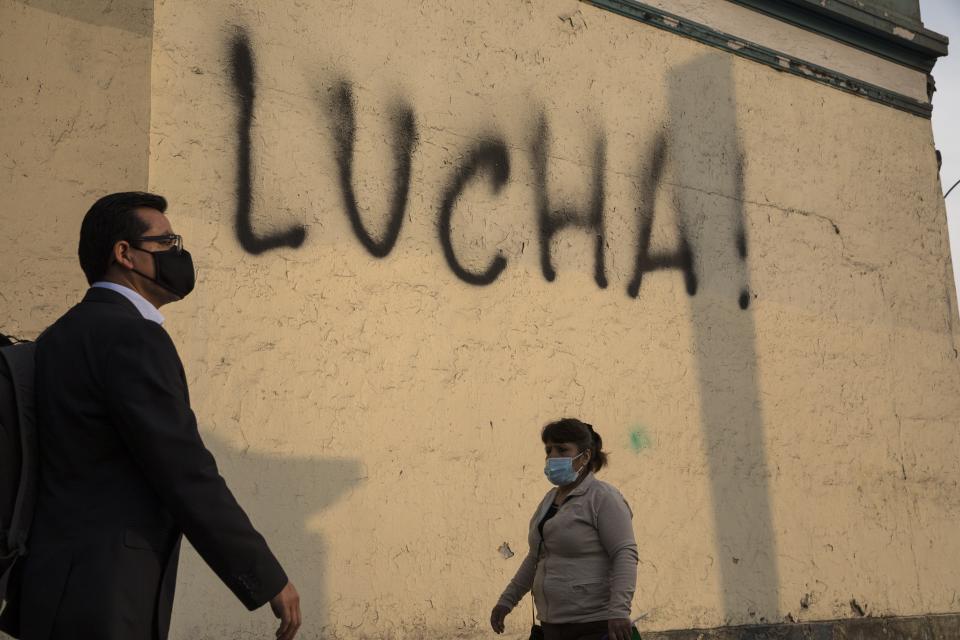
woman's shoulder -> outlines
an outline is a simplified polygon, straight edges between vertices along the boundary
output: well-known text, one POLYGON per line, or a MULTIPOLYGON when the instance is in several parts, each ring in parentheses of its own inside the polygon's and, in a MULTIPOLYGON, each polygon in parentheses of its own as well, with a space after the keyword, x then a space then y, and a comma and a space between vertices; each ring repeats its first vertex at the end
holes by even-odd
POLYGON ((629 507, 626 499, 617 487, 604 481, 595 478, 592 489, 595 494, 597 501, 603 502, 612 501, 615 503, 621 502, 629 507))
POLYGON ((598 492, 615 495, 622 495, 618 488, 615 486, 594 476, 593 489, 598 492))

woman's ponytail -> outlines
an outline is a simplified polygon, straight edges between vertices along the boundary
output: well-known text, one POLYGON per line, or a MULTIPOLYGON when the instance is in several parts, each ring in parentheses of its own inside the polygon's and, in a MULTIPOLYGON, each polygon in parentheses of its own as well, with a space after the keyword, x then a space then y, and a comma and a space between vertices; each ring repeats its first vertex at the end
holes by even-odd
POLYGON ((584 423, 588 429, 592 442, 591 447, 592 451, 591 466, 592 471, 597 472, 608 464, 608 454, 602 450, 603 443, 602 438, 594 429, 592 425, 584 423))

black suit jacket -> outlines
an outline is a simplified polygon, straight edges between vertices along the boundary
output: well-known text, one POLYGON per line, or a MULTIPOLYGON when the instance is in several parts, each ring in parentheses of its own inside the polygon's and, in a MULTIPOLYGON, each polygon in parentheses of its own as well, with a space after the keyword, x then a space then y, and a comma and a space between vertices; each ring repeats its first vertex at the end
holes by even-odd
POLYGON ((27 559, 23 566, 20 617, 22 640, 83 639, 112 640, 165 639, 169 629, 181 533, 185 534, 204 560, 249 609, 256 609, 282 590, 288 578, 221 478, 214 459, 201 440, 190 404, 184 370, 172 341, 161 326, 145 319, 124 296, 103 288, 91 288, 81 303, 62 316, 38 341, 36 378, 40 461, 40 488, 27 559))

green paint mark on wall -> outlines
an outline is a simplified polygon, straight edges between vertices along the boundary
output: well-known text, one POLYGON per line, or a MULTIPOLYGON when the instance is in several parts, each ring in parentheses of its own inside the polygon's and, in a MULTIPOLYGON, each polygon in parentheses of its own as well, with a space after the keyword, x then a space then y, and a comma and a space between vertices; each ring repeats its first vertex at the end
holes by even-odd
POLYGON ((635 453, 638 453, 643 450, 651 447, 652 442, 644 427, 640 426, 635 426, 630 432, 630 444, 635 453))

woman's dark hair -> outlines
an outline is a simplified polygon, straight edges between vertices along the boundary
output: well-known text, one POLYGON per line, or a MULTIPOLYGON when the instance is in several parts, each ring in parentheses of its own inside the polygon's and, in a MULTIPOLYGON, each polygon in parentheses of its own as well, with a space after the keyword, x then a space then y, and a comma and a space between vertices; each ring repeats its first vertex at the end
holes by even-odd
POLYGON ((78 251, 79 260, 89 285, 102 279, 110 264, 110 256, 116 243, 123 240, 136 245, 139 237, 148 229, 148 224, 135 214, 137 208, 151 208, 165 213, 168 204, 163 196, 142 192, 124 192, 111 194, 101 198, 92 205, 82 221, 78 251))
POLYGON ((607 465, 607 453, 602 450, 602 437, 594 430, 592 425, 573 418, 565 418, 546 425, 542 431, 541 438, 543 442, 565 443, 567 442, 575 444, 580 452, 589 449, 593 452, 590 461, 592 471, 596 472, 607 465))

